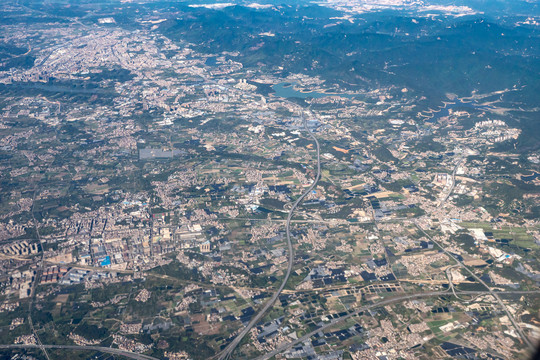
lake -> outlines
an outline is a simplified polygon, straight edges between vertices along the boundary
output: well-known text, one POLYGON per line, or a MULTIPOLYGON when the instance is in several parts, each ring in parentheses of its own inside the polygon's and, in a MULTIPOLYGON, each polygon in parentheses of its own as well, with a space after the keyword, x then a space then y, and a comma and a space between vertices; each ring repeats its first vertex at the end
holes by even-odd
POLYGON ((432 123, 438 121, 440 118, 445 117, 450 115, 450 109, 462 108, 477 109, 481 109, 479 110, 485 109, 485 106, 482 106, 475 103, 469 102, 465 102, 458 100, 454 103, 445 103, 445 106, 439 110, 432 113, 432 117, 426 120, 426 122, 430 122, 432 123))
POLYGON ((302 92, 294 89, 294 84, 284 82, 277 84, 273 85, 272 88, 275 92, 275 96, 286 98, 290 98, 294 97, 299 98, 319 98, 331 96, 337 96, 347 98, 353 98, 357 95, 346 94, 332 93, 307 92, 302 92))

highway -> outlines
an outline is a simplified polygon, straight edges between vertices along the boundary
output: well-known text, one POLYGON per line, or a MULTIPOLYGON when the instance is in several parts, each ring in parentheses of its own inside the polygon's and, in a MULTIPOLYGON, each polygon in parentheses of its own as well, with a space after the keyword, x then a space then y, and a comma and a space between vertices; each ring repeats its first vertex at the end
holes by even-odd
POLYGON ((115 348, 92 346, 63 345, 53 345, 13 344, 9 345, 0 345, 0 349, 27 349, 36 348, 59 349, 65 349, 85 351, 97 351, 110 354, 122 356, 132 359, 141 360, 160 360, 157 358, 141 354, 131 352, 115 348))
POLYGON ((454 265, 452 266, 451 266, 446 269, 446 273, 449 283, 449 287, 456 298, 463 301, 464 299, 458 296, 456 292, 456 290, 453 283, 453 279, 451 271, 451 269, 458 267, 459 267, 458 265, 454 265))
MULTIPOLYGON (((534 349, 534 346, 523 332, 506 306, 497 294, 479 277, 460 261, 451 253, 444 248, 439 242, 435 240, 429 235, 415 222, 416 227, 433 242, 444 251, 444 253, 454 260, 458 266, 465 270, 477 281, 484 286, 497 301, 501 307, 505 312, 519 335, 523 341, 530 349, 534 349)), ((439 204, 437 207, 442 207, 449 198, 452 193, 455 186, 455 176, 458 169, 465 159, 465 157, 461 157, 458 161, 455 166, 452 173, 452 182, 451 187, 443 200, 439 204)), ((453 283, 452 285, 451 275, 449 275, 449 282, 452 289, 454 292, 453 283)))
POLYGON ((320 155, 320 148, 318 140, 308 128, 307 121, 302 112, 301 115, 302 121, 305 129, 316 144, 317 158, 317 173, 315 179, 305 192, 294 202, 289 212, 286 223, 286 234, 288 249, 288 265, 286 273, 279 288, 267 302, 252 319, 248 324, 224 350, 220 355, 218 359, 222 360, 229 359, 231 355, 242 340, 246 335, 260 320, 268 310, 272 307, 279 296, 282 292, 287 283, 291 273, 294 261, 294 254, 290 232, 290 223, 295 210, 307 195, 314 189, 318 182, 321 174, 320 155))
MULTIPOLYGON (((449 269, 456 267, 462 267, 487 289, 487 291, 463 291, 460 293, 475 295, 489 294, 493 296, 505 312, 525 344, 534 350, 533 345, 523 332, 505 305, 497 292, 492 290, 487 284, 456 258, 453 254, 449 252, 430 236, 415 222, 416 227, 443 250, 448 256, 455 260, 457 264, 448 268, 447 273, 450 288, 444 291, 405 295, 385 300, 358 308, 357 310, 342 317, 335 319, 319 328, 305 335, 294 341, 279 346, 274 350, 255 359, 258 360, 266 360, 271 358, 280 353, 289 349, 295 345, 310 339, 313 336, 323 330, 334 326, 343 321, 357 315, 361 312, 374 308, 397 302, 418 298, 446 295, 451 290, 454 296, 461 300, 465 300, 458 296, 452 282, 452 278, 449 269)), ((444 199, 439 205, 440 206, 446 202, 452 192, 455 185, 455 175, 458 168, 464 159, 460 158, 454 169, 452 175, 452 185, 448 193, 444 199)), ((500 294, 523 293, 529 292, 511 291, 507 291, 500 294)))
MULTIPOLYGON (((274 350, 263 355, 254 360, 267 360, 289 349, 295 345, 308 340, 313 336, 326 329, 333 327, 346 320, 357 315, 362 312, 375 308, 391 304, 408 300, 422 298, 438 296, 448 295, 448 290, 440 291, 405 295, 384 300, 371 304, 363 306, 348 314, 339 318, 333 320, 328 323, 293 341, 279 346, 274 350)), ((464 294, 473 294, 478 295, 491 293, 487 291, 463 291, 464 294)), ((536 293, 538 292, 516 291, 500 292, 502 293, 510 294, 515 293, 519 294, 526 293, 536 293)))
POLYGON ((456 164, 453 170, 452 175, 452 183, 450 188, 444 199, 441 201, 437 207, 440 207, 446 203, 452 193, 455 186, 455 177, 457 170, 461 164, 465 159, 466 158, 460 158, 456 164))
POLYGON ((260 357, 256 358, 256 360, 266 360, 292 347, 297 344, 308 340, 313 336, 322 331, 356 315, 367 310, 378 307, 394 303, 412 299, 435 296, 446 295, 447 291, 437 291, 439 292, 422 293, 402 296, 381 301, 373 304, 362 306, 355 311, 339 318, 335 319, 311 332, 310 332, 294 341, 281 345, 274 350, 260 357))
POLYGON ((416 227, 427 237, 441 249, 442 249, 444 253, 455 261, 459 267, 463 268, 466 271, 477 281, 485 287, 488 291, 496 300, 504 311, 519 335, 525 344, 532 350, 536 349, 528 338, 523 332, 520 326, 518 325, 513 316, 508 309, 501 299, 485 282, 466 266, 462 262, 458 260, 456 256, 450 252, 437 241, 435 240, 428 234, 415 222, 416 227))
POLYGON ((41 249, 41 259, 39 262, 38 269, 35 274, 31 289, 29 306, 28 309, 28 322, 31 329, 41 350, 44 354, 47 360, 51 360, 45 347, 42 343, 40 338, 34 326, 32 318, 32 314, 36 293, 36 287, 43 271, 44 261, 44 250, 45 252, 43 241, 40 235, 38 223, 35 217, 34 211, 35 203, 36 191, 35 189, 33 195, 31 213, 33 221, 35 227, 36 235, 39 241, 41 249))

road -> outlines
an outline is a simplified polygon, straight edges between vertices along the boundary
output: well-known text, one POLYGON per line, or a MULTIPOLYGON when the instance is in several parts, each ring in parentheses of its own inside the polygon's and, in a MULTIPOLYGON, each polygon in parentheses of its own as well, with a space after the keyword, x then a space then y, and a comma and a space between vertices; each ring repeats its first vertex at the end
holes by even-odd
POLYGON ((415 226, 427 237, 441 249, 442 249, 444 253, 456 262, 457 266, 461 267, 466 271, 477 281, 485 287, 488 291, 496 300, 504 311, 519 335, 523 341, 533 352, 535 348, 531 342, 528 338, 523 332, 521 328, 517 323, 505 304, 497 294, 479 277, 460 261, 450 252, 444 247, 436 240, 435 240, 420 227, 416 221, 415 226))
POLYGON ((36 235, 39 241, 41 249, 41 260, 39 261, 38 268, 34 277, 34 281, 32 283, 29 305, 28 310, 28 322, 31 329, 41 350, 44 354, 47 360, 51 360, 45 347, 42 343, 38 333, 35 329, 32 318, 32 312, 36 294, 35 291, 40 277, 43 271, 44 261, 44 250, 45 252, 43 241, 40 235, 38 223, 35 217, 34 211, 35 203, 35 199, 37 190, 35 190, 33 195, 31 213, 33 221, 35 227, 36 235))
MULTIPOLYGON (((271 358, 280 353, 289 349, 295 345, 310 339, 314 335, 323 330, 336 325, 345 320, 357 315, 361 312, 377 307, 387 305, 395 302, 399 302, 415 298, 429 297, 434 296, 445 295, 451 290, 454 296, 461 300, 465 300, 458 296, 452 282, 451 274, 447 272, 450 288, 445 291, 406 295, 385 300, 372 304, 361 307, 355 311, 332 321, 325 325, 303 336, 296 340, 280 346, 274 350, 264 355, 257 358, 256 360, 266 360, 271 358)), ((454 260, 457 264, 448 268, 447 271, 455 267, 462 267, 487 289, 487 291, 463 291, 460 293, 475 295, 489 294, 493 296, 505 312, 525 344, 534 350, 533 345, 523 332, 496 291, 494 291, 482 280, 452 254, 443 247, 427 233, 415 222, 418 229, 445 252, 445 253, 454 260)), ((452 174, 453 182, 451 189, 441 204, 445 202, 452 192, 455 182, 455 174, 463 159, 460 159, 456 165, 452 174)), ((525 291, 509 291, 505 292, 501 292, 501 294, 524 294, 529 292, 525 291)))
POLYGON ((456 298, 460 300, 465 300, 463 299, 457 295, 456 290, 453 283, 453 277, 451 271, 454 268, 459 267, 458 265, 454 265, 452 266, 451 266, 446 269, 446 273, 448 280, 449 284, 449 288, 450 288, 453 294, 456 298))
POLYGON ((131 352, 115 348, 92 346, 63 345, 36 345, 14 344, 10 345, 0 345, 0 349, 25 349, 36 348, 59 349, 64 349, 86 351, 97 351, 110 354, 123 356, 131 359, 142 360, 160 360, 157 358, 141 354, 131 352))
MULTIPOLYGON (((479 277, 460 261, 451 253, 444 248, 439 242, 435 240, 429 235, 415 222, 416 227, 433 242, 444 251, 444 253, 455 261, 456 265, 464 269, 477 281, 484 286, 497 301, 501 307, 505 312, 519 335, 523 341, 530 349, 534 350, 534 346, 523 332, 506 306, 497 294, 479 277)), ((453 170, 452 175, 452 183, 448 193, 443 200, 439 203, 438 207, 442 207, 449 198, 452 193, 455 186, 455 177, 457 170, 465 159, 463 156, 458 161, 453 170)), ((450 275, 449 279, 450 285, 453 291, 453 286, 450 275)))
POLYGON ((447 195, 445 197, 439 204, 437 207, 440 207, 445 204, 448 199, 452 193, 455 186, 455 177, 457 170, 461 164, 465 159, 466 158, 460 158, 454 168, 452 174, 452 183, 447 195))
MULTIPOLYGON (((277 223, 284 222, 288 221, 286 219, 266 218, 244 218, 236 217, 238 218, 226 217, 217 217, 216 220, 223 221, 251 221, 270 222, 277 223)), ((300 220, 291 220, 291 223, 305 223, 328 224, 332 224, 332 221, 324 220, 325 219, 319 220, 320 219, 314 220, 302 220, 298 219, 300 220)))
POLYGON ((291 240, 290 229, 291 220, 295 210, 307 195, 314 189, 318 182, 321 174, 320 155, 320 148, 318 140, 308 128, 307 121, 302 112, 301 116, 303 123, 305 129, 316 144, 317 158, 317 173, 315 179, 305 192, 294 202, 289 212, 286 223, 286 234, 288 249, 288 264, 286 273, 280 286, 278 289, 268 301, 251 320, 248 324, 225 349, 224 349, 219 358, 221 360, 229 359, 231 355, 242 340, 246 335, 260 320, 264 315, 274 304, 286 285, 290 276, 292 270, 294 259, 294 253, 291 240))
MULTIPOLYGON (((351 313, 339 318, 335 319, 311 332, 295 340, 277 347, 276 349, 257 358, 254 360, 268 360, 276 355, 285 351, 298 344, 308 340, 313 336, 322 331, 337 325, 342 322, 352 317, 356 316, 360 313, 371 309, 391 304, 408 300, 435 296, 448 295, 448 290, 442 291, 423 293, 412 294, 391 298, 371 304, 363 306, 351 313)), ((487 294, 489 291, 463 291, 464 294, 487 294)), ((510 294, 515 293, 519 294, 524 293, 532 293, 534 292, 520 291, 509 291, 507 292, 500 292, 510 294)))
POLYGON ((266 360, 292 347, 297 344, 309 340, 313 336, 327 328, 334 326, 343 321, 359 314, 360 313, 370 309, 394 303, 417 298, 437 296, 448 294, 446 291, 441 291, 437 292, 432 292, 428 293, 407 295, 385 300, 372 304, 363 306, 357 309, 357 310, 342 317, 335 319, 311 332, 310 332, 294 341, 285 344, 278 347, 274 350, 260 357, 256 358, 256 360, 266 360))

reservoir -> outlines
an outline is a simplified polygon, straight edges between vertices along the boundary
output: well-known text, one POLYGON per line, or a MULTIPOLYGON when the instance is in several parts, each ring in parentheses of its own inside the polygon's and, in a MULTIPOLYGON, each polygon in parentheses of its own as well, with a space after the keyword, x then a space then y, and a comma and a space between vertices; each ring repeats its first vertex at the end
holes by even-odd
POLYGON ((331 93, 309 92, 302 92, 294 89, 295 84, 285 83, 281 83, 273 85, 272 88, 275 92, 275 96, 286 98, 293 98, 293 97, 305 99, 306 98, 320 98, 330 96, 337 96, 347 98, 355 98, 356 95, 348 94, 331 93))
POLYGON ((521 175, 520 179, 523 181, 532 181, 539 177, 540 177, 540 174, 534 171, 532 175, 521 175))
POLYGON ((465 102, 458 100, 454 103, 445 103, 445 105, 438 110, 432 112, 432 117, 424 121, 433 123, 439 120, 440 118, 445 117, 450 115, 450 109, 454 110, 455 109, 477 109, 481 110, 485 109, 485 107, 472 102, 465 102))

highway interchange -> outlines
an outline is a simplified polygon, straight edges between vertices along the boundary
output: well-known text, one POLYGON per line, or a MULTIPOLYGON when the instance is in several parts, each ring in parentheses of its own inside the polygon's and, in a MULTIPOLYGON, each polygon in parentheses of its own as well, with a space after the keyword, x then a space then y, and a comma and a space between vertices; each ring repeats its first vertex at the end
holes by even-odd
MULTIPOLYGON (((432 292, 413 294, 406 294, 402 296, 395 297, 364 306, 342 317, 335 319, 298 339, 281 345, 272 351, 264 355, 257 358, 257 360, 267 360, 280 353, 289 349, 295 345, 307 340, 316 334, 323 330, 337 325, 345 320, 365 311, 374 308, 411 299, 446 295, 450 289, 455 297, 462 300, 456 293, 450 276, 449 278, 450 288, 445 291, 432 292)), ((273 304, 283 289, 287 281, 291 271, 294 257, 289 231, 291 218, 294 210, 307 194, 311 191, 318 181, 320 177, 320 171, 319 144, 317 140, 311 132, 308 133, 315 140, 317 147, 317 156, 318 170, 316 180, 312 185, 294 204, 289 213, 287 221, 287 238, 289 250, 289 260, 287 273, 282 284, 278 290, 257 316, 257 321, 252 320, 222 354, 220 360, 229 358, 234 349, 246 334, 273 304)), ((532 344, 515 320, 500 297, 497 292, 493 291, 489 286, 451 253, 429 235, 415 222, 416 227, 440 248, 447 255, 454 260, 457 264, 451 267, 461 267, 469 273, 476 280, 485 287, 488 291, 462 291, 463 294, 473 294, 477 295, 488 294, 494 297, 506 314, 523 341, 529 348, 534 349, 532 344)), ((465 158, 459 159, 452 172, 452 185, 444 199, 438 206, 442 206, 448 199, 453 191, 455 183, 455 175, 459 166, 462 164, 465 158)), ((528 293, 526 292, 516 292, 508 291, 503 294, 518 293, 528 293)), ((306 119, 303 117, 304 125, 308 132, 306 119)))
MULTIPOLYGON (((322 331, 335 326, 352 317, 356 316, 365 311, 375 308, 412 299, 424 298, 448 295, 448 290, 444 291, 428 292, 424 293, 408 294, 383 300, 375 303, 363 306, 348 314, 339 318, 335 319, 295 340, 279 346, 274 350, 260 357, 256 358, 256 360, 267 360, 278 354, 283 352, 298 344, 308 340, 313 336, 322 331)), ((489 292, 483 291, 465 291, 462 293, 477 295, 487 294, 489 292)), ((503 292, 507 294, 514 293, 529 293, 517 291, 515 292, 510 291, 508 292, 503 292)))
MULTIPOLYGON (((249 332, 273 306, 288 282, 294 262, 294 251, 290 231, 290 225, 295 211, 305 198, 317 185, 321 176, 320 147, 318 140, 308 126, 307 120, 302 112, 301 117, 304 129, 316 144, 317 173, 313 182, 292 205, 289 211, 286 222, 286 235, 288 251, 288 260, 287 269, 280 286, 265 304, 219 355, 219 360, 230 360, 235 350, 249 332)), ((396 297, 388 298, 372 304, 365 305, 314 330, 295 340, 281 345, 272 351, 257 358, 257 360, 265 360, 270 359, 276 355, 285 351, 298 344, 308 340, 316 334, 324 330, 338 325, 345 320, 371 309, 386 305, 413 299, 448 295, 450 290, 456 298, 466 301, 458 296, 452 282, 450 273, 448 275, 450 286, 448 290, 421 293, 405 294, 396 297)), ((37 332, 33 329, 31 315, 35 289, 43 262, 42 260, 31 289, 31 300, 29 306, 29 322, 36 337, 37 344, 20 344, 0 345, 0 349, 25 349, 36 348, 41 349, 47 359, 51 360, 46 349, 67 349, 81 351, 96 351, 138 360, 157 360, 157 358, 116 348, 93 346, 65 345, 58 345, 42 344, 37 332)), ((415 222, 416 227, 440 248, 447 255, 457 263, 449 268, 460 267, 466 271, 488 290, 484 291, 461 291, 460 294, 478 295, 489 294, 495 298, 508 317, 523 341, 532 349, 533 346, 501 299, 498 292, 494 291, 466 266, 427 233, 415 222)), ((452 185, 445 197, 440 203, 438 207, 443 206, 453 192, 456 171, 464 159, 460 158, 452 172, 452 185)), ((499 294, 524 293, 530 293, 526 291, 506 291, 499 294)), ((35 219, 37 236, 41 242, 35 219)))
POLYGON ((294 261, 294 252, 291 239, 290 230, 290 223, 295 210, 303 200, 316 186, 321 176, 320 153, 320 147, 317 139, 309 128, 305 117, 303 113, 301 113, 301 118, 305 129, 310 136, 314 141, 316 145, 317 157, 317 173, 315 179, 302 195, 294 202, 289 212, 286 223, 286 235, 288 250, 288 264, 286 273, 279 288, 267 302, 228 346, 224 349, 219 358, 221 360, 229 359, 236 348, 245 336, 260 320, 264 315, 274 304, 286 285, 291 273, 294 261))

